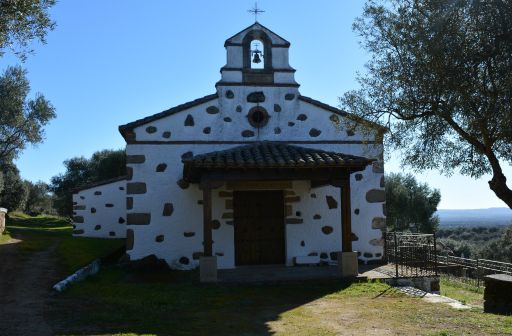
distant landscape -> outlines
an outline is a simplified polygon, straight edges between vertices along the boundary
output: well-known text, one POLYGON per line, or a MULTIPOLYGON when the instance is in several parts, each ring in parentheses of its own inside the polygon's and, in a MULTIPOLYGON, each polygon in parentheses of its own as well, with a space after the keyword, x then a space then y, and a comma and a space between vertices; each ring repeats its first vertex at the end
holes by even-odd
POLYGON ((438 210, 436 214, 439 216, 440 222, 440 227, 452 227, 461 226, 470 227, 505 226, 512 225, 512 209, 504 207, 502 208, 472 209, 446 209, 438 210))

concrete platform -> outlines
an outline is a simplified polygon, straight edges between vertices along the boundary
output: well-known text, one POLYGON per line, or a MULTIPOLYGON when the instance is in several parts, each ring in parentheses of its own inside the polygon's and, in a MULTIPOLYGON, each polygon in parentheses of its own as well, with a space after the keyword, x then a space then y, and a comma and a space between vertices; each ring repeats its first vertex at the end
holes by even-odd
MULTIPOLYGON (((307 266, 262 265, 255 266, 243 266, 232 269, 218 270, 218 282, 233 283, 252 283, 275 282, 297 281, 320 280, 341 280, 337 265, 307 266)), ((379 266, 359 265, 359 273, 357 277, 348 278, 348 280, 361 281, 368 279, 390 278, 388 275, 373 270, 379 266)))

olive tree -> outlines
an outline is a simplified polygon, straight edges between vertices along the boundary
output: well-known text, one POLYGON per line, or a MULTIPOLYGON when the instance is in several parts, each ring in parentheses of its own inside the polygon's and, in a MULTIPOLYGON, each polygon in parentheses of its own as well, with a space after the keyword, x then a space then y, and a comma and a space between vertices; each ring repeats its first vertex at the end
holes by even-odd
POLYGON ((477 179, 485 174, 492 174, 489 186, 496 196, 512 208, 512 191, 508 185, 502 167, 512 163, 512 2, 503 0, 387 0, 368 0, 362 15, 354 23, 353 28, 359 35, 363 46, 372 57, 366 66, 367 71, 358 76, 360 89, 345 93, 340 99, 342 107, 357 115, 385 125, 389 129, 387 143, 390 150, 397 150, 402 154, 403 163, 418 170, 437 169, 448 175, 456 171, 477 179))

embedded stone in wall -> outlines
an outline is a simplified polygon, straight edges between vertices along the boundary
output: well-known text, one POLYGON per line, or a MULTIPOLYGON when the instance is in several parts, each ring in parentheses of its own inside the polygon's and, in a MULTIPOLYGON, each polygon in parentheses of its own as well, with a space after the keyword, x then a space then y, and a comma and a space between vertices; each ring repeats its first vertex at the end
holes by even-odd
POLYGON ((372 245, 375 246, 384 246, 384 239, 382 238, 378 239, 372 239, 368 242, 372 245))
POLYGON ((304 114, 300 114, 297 116, 297 120, 302 121, 303 121, 307 120, 307 116, 304 114))
POLYGON ((203 129, 203 133, 206 134, 210 134, 211 132, 211 127, 206 127, 203 129))
POLYGON ((372 171, 375 173, 384 173, 384 166, 382 161, 375 161, 377 162, 373 162, 372 167, 372 171))
POLYGON ((84 205, 75 205, 74 207, 73 205, 73 210, 86 210, 86 206, 84 205))
POLYGON ((225 94, 226 98, 229 99, 233 99, 234 97, 234 92, 231 90, 227 90, 225 94))
POLYGON ((333 198, 335 197, 330 196, 326 196, 326 201, 329 209, 336 209, 338 206, 338 202, 333 198))
POLYGON ((233 216, 233 212, 226 212, 228 213, 223 213, 221 218, 224 219, 231 219, 235 216, 233 216))
POLYGON ((247 97, 247 102, 254 103, 261 103, 265 101, 265 97, 264 93, 260 91, 250 93, 247 97))
POLYGON ((133 249, 134 241, 134 232, 132 229, 128 229, 126 232, 126 251, 131 250, 133 249))
POLYGON ((163 163, 159 163, 161 164, 158 164, 156 168, 156 172, 164 172, 166 170, 167 166, 167 164, 163 163))
POLYGON ((288 121, 288 126, 291 127, 292 127, 296 124, 295 123, 290 121, 289 123, 288 121))
POLYGON ((226 210, 230 210, 233 209, 233 200, 231 199, 226 199, 225 202, 225 208, 226 210))
POLYGON ((377 253, 376 252, 375 257, 381 257, 382 255, 382 253, 377 253))
POLYGON ((289 101, 294 99, 295 98, 295 94, 293 94, 289 93, 285 95, 285 100, 288 100, 289 101))
POLYGON ((127 215, 127 224, 130 225, 146 225, 150 224, 151 220, 151 214, 149 213, 130 213, 128 214, 127 215))
POLYGON ((118 219, 118 223, 120 224, 124 224, 126 222, 124 218, 123 217, 119 217, 118 219))
POLYGON ((275 129, 274 127, 274 133, 277 134, 281 134, 281 128, 280 127, 276 127, 275 129))
POLYGON ((292 206, 288 204, 287 206, 286 204, 285 211, 285 216, 291 216, 292 214, 292 206))
POLYGON ((318 137, 321 133, 321 131, 315 128, 313 128, 309 131, 309 135, 312 137, 318 137))
POLYGON ((147 190, 146 189, 146 184, 142 182, 130 182, 132 183, 127 183, 127 194, 145 194, 147 190))
POLYGON ((284 190, 284 195, 287 196, 292 196, 296 195, 294 191, 292 190, 284 190))
POLYGON ((191 127, 195 125, 194 118, 193 119, 192 115, 188 114, 185 120, 184 125, 184 126, 191 127))
POLYGON ((358 215, 359 215, 360 211, 360 209, 356 208, 354 211, 355 214, 358 215))
POLYGON ((95 195, 97 196, 102 195, 102 192, 100 191, 95 191, 94 194, 95 195))
POLYGON ((160 243, 161 242, 165 241, 164 240, 164 235, 159 235, 155 237, 155 241, 160 243))
POLYGON ((182 257, 179 259, 179 263, 183 264, 184 265, 188 265, 190 261, 189 260, 187 257, 182 257))
POLYGON ((126 173, 127 175, 126 180, 128 181, 132 180, 133 176, 133 168, 131 167, 126 167, 126 173))
POLYGON ((381 176, 380 183, 380 187, 383 188, 385 187, 385 180, 384 176, 381 176))
POLYGON ((244 130, 244 132, 243 130, 241 134, 242 136, 243 137, 252 137, 256 134, 253 131, 249 130, 244 130))
POLYGON ((364 252, 363 256, 367 258, 373 258, 373 254, 368 252, 364 252))
POLYGON ((154 126, 147 126, 149 127, 145 127, 147 128, 145 129, 148 134, 151 134, 156 132, 157 130, 158 129, 154 126))
POLYGON ((285 224, 301 224, 303 223, 303 219, 301 218, 286 218, 285 220, 285 224))
POLYGON ((218 107, 214 106, 209 106, 208 108, 207 106, 206 112, 209 114, 215 114, 219 113, 219 111, 218 107))
POLYGON ((312 252, 307 255, 309 256, 318 256, 318 253, 316 252, 312 252))
POLYGON ((333 228, 330 226, 323 226, 322 229, 321 229, 324 234, 328 235, 332 233, 333 232, 333 228))
POLYGON ((204 254, 204 252, 193 252, 192 256, 193 260, 199 260, 204 254))
POLYGON ((171 203, 166 203, 165 202, 163 211, 162 216, 171 216, 174 210, 173 204, 171 203))
POLYGON ((84 230, 82 229, 78 230, 73 230, 73 234, 78 235, 83 234, 84 232, 84 230))
POLYGON ((332 122, 337 123, 339 123, 340 119, 339 121, 339 116, 335 114, 332 114, 329 118, 332 122))
POLYGON ((366 194, 366 198, 367 202, 372 203, 376 203, 385 202, 385 192, 384 190, 376 189, 370 189, 366 194))
POLYGON ((109 236, 113 237, 117 235, 116 234, 114 231, 110 231, 109 234, 109 236))
POLYGON ((386 219, 383 217, 374 217, 372 220, 372 229, 385 229, 386 227, 386 219))
POLYGON ((197 203, 199 205, 203 205, 203 200, 198 200, 197 203))
POLYGON ((106 203, 108 204, 105 204, 105 207, 110 208, 114 207, 114 205, 110 203, 106 203))
POLYGON ((169 138, 171 137, 171 133, 170 131, 166 131, 162 133, 162 137, 165 138, 169 138))
POLYGON ((145 162, 145 155, 127 155, 126 158, 126 163, 129 164, 141 164, 145 162))
POLYGON ((189 186, 189 182, 188 182, 183 179, 181 179, 177 181, 177 185, 182 189, 187 189, 189 186))
POLYGON ((188 151, 186 152, 181 155, 181 159, 183 160, 188 159, 193 157, 193 153, 192 151, 188 151))
POLYGON ((355 134, 355 132, 351 129, 347 130, 346 131, 347 136, 354 136, 355 134))
POLYGON ((300 244, 300 246, 304 247, 305 246, 305 242, 303 239, 300 244))
POLYGON ((219 191, 218 196, 224 198, 229 197, 233 197, 233 192, 229 191, 219 191))
POLYGON ((86 198, 84 196, 80 196, 80 199, 84 200, 86 198))
POLYGON ((73 222, 76 223, 84 223, 84 217, 82 216, 74 216, 73 218, 73 222))
POLYGON ((278 104, 274 104, 274 112, 281 112, 282 110, 281 106, 278 104))
POLYGON ((357 173, 359 174, 355 174, 355 180, 358 181, 362 180, 363 176, 364 175, 357 173))
POLYGON ((126 209, 129 210, 133 208, 133 197, 127 197, 126 200, 126 209))
POLYGON ((327 253, 323 252, 321 253, 320 254, 320 258, 323 259, 327 259, 328 257, 327 253))
POLYGON ((351 241, 358 241, 359 239, 359 238, 355 233, 351 232, 351 241))
POLYGON ((331 260, 336 261, 338 256, 338 253, 336 252, 330 252, 329 255, 331 260))
POLYGON ((225 221, 225 224, 228 225, 232 226, 234 223, 234 221, 225 221))
POLYGON ((241 105, 237 105, 236 110, 236 112, 240 113, 241 111, 242 113, 242 106, 241 105))
POLYGON ((322 218, 320 214, 315 214, 313 217, 314 220, 318 220, 322 218))
POLYGON ((97 231, 101 229, 101 225, 96 225, 94 228, 95 231, 97 231))
POLYGON ((293 203, 300 202, 301 199, 300 196, 293 196, 289 197, 285 197, 284 199, 285 203, 293 203))
POLYGON ((230 122, 233 120, 229 117, 225 117, 223 120, 225 121, 223 122, 230 122))
POLYGON ((318 196, 314 193, 313 192, 310 196, 312 197, 310 198, 315 198, 318 196))
POLYGON ((123 187, 119 187, 119 190, 123 191, 125 188, 123 187))
POLYGON ((224 255, 224 253, 220 252, 216 252, 215 255, 221 257, 225 256, 224 255))
POLYGON ((216 220, 213 220, 212 223, 212 229, 216 230, 220 228, 221 224, 220 221, 216 220))
POLYGON ((94 214, 95 212, 96 214, 96 208, 92 208, 91 207, 90 212, 94 214))
POLYGON ((183 233, 184 237, 188 237, 187 238, 195 236, 195 232, 185 232, 183 233))
POLYGON ((386 216, 387 216, 387 210, 386 203, 383 203, 382 206, 383 215, 386 216))

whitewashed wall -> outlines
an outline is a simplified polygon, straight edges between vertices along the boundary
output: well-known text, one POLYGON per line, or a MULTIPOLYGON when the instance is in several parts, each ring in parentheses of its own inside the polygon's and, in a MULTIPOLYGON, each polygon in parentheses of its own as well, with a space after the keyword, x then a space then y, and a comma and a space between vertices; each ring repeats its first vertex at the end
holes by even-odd
MULTIPOLYGON (((127 251, 132 259, 138 259, 151 254, 155 254, 177 268, 185 269, 195 267, 202 248, 202 194, 195 184, 182 190, 176 182, 182 178, 182 155, 196 155, 240 146, 245 141, 330 141, 334 143, 300 144, 301 146, 380 159, 382 155, 382 145, 365 145, 360 142, 369 138, 364 134, 350 132, 344 125, 343 117, 337 115, 333 122, 333 113, 297 99, 297 90, 288 88, 231 88, 235 98, 227 99, 224 87, 219 90, 220 98, 136 128, 136 141, 152 141, 153 144, 128 144, 127 148, 128 162, 133 161, 140 163, 128 163, 133 175, 128 184, 133 183, 139 187, 144 183, 145 193, 126 195, 133 200, 133 208, 128 210, 134 219, 151 217, 147 224, 141 225, 135 222, 128 226, 128 238, 133 237, 133 248, 127 251), (249 108, 256 105, 245 102, 247 95, 255 91, 264 91, 267 100, 259 106, 265 107, 271 116, 269 123, 263 128, 258 130, 249 125, 246 116, 249 108), (232 144, 196 144, 164 143, 175 141, 209 141, 239 141, 232 144), (163 215, 166 202, 172 204, 172 214, 168 217, 163 215), (183 126, 189 115, 194 119, 194 126, 183 126), (246 137, 241 134, 247 130, 254 132, 254 136, 246 137), (217 113, 208 113, 207 109, 212 106, 218 109, 217 113), (313 128, 321 132, 315 136, 309 134, 313 128), (285 96, 290 93, 294 95, 293 100, 286 100, 285 96), (280 105, 280 112, 274 112, 274 104, 280 105), (171 132, 170 137, 163 137, 163 132, 171 132), (164 171, 157 172, 159 166, 166 166, 164 171), (237 105, 242 106, 242 112, 237 112, 237 105), (202 132, 209 126, 209 134, 202 132), (276 128, 282 129, 280 133, 275 132, 276 128)), ((302 224, 288 224, 286 229, 287 263, 291 264, 293 257, 317 253, 328 260, 333 252, 341 250, 341 210, 339 189, 331 187, 311 189, 308 182, 296 181, 292 190, 302 199, 293 205, 293 213, 301 212, 302 224), (325 196, 331 196, 338 204, 336 209, 328 209, 325 196), (332 233, 326 234, 321 230, 325 225, 333 228, 332 233), (315 214, 321 215, 321 219, 314 219, 315 214)), ((351 176, 352 196, 352 222, 353 232, 357 238, 353 243, 354 249, 361 253, 360 259, 366 261, 382 258, 383 243, 380 229, 384 227, 382 169, 380 165, 375 165, 351 176)), ((223 214, 233 212, 225 207, 225 197, 219 197, 218 193, 226 190, 220 189, 213 194, 213 218, 219 221, 221 226, 213 232, 214 251, 218 256, 219 268, 234 268, 234 232, 231 218, 222 219, 223 214)))
POLYGON ((125 195, 126 180, 121 180, 106 184, 94 186, 90 188, 81 190, 73 194, 73 221, 74 229, 73 234, 76 236, 99 237, 104 238, 122 238, 126 237, 126 214, 125 195))

